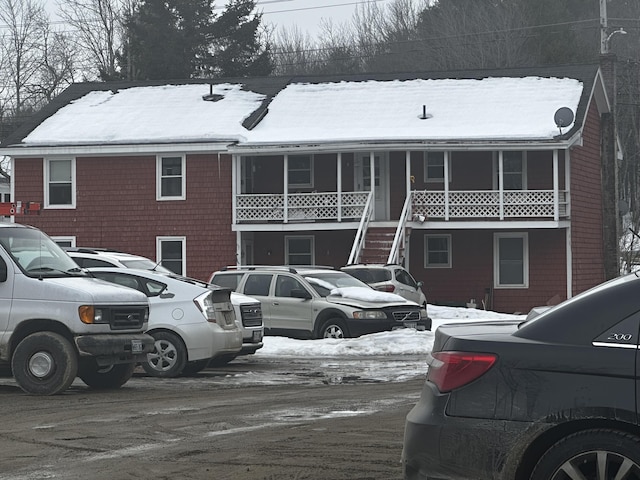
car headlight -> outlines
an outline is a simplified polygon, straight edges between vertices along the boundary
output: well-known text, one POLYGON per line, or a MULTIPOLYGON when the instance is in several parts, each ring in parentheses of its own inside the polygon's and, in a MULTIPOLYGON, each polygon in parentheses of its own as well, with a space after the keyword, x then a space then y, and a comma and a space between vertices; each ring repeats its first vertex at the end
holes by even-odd
POLYGON ((387 315, 384 311, 376 310, 366 310, 362 311, 356 311, 352 314, 354 319, 370 320, 375 320, 388 319, 387 315))
POLYGON ((97 324, 108 323, 108 319, 104 318, 102 309, 96 308, 92 305, 83 305, 78 308, 79 317, 82 322, 86 324, 97 324))

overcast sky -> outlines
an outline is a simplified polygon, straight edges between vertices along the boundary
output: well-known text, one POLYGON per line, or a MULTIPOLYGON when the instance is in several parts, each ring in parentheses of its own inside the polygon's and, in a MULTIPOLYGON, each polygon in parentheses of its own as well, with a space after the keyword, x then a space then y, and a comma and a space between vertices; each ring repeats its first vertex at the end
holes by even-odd
MULTIPOLYGON (((359 4, 370 2, 376 3, 378 7, 383 8, 394 0, 257 0, 258 10, 263 12, 263 22, 273 24, 277 29, 284 28, 290 29, 296 25, 302 33, 309 33, 312 38, 316 37, 320 31, 320 24, 323 19, 330 19, 335 26, 349 21, 359 4)), ((48 11, 54 17, 57 10, 57 0, 44 0, 48 11)), ((216 9, 224 9, 229 0, 215 0, 216 9)))

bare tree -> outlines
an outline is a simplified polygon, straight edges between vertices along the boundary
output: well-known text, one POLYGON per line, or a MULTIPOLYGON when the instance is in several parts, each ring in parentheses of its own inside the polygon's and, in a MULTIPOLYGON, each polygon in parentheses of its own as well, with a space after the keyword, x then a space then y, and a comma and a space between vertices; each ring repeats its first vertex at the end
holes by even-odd
POLYGON ((8 96, 13 106, 15 115, 19 116, 34 100, 29 90, 31 84, 38 76, 43 61, 43 49, 42 40, 46 35, 48 23, 48 19, 42 2, 37 0, 0 0, 0 22, 5 26, 6 32, 3 37, 3 54, 9 59, 6 63, 8 82, 11 86, 11 91, 8 96))
POLYGON ((105 80, 115 79, 118 75, 117 68, 117 52, 123 41, 122 35, 123 31, 123 13, 126 8, 130 8, 129 2, 124 2, 120 0, 58 0, 58 15, 77 32, 77 40, 80 48, 90 61, 94 74, 105 80))

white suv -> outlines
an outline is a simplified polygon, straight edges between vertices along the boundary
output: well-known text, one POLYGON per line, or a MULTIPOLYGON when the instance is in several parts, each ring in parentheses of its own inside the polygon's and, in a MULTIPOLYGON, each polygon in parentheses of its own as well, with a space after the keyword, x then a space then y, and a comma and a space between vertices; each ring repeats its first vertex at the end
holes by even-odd
MULTIPOLYGON (((243 345, 239 353, 225 355, 212 360, 211 365, 217 366, 227 363, 232 360, 238 355, 252 354, 263 347, 263 337, 264 333, 261 304, 258 300, 242 295, 232 293, 231 300, 235 310, 236 320, 243 333, 243 345)), ((148 270, 164 273, 174 273, 149 258, 102 248, 71 247, 65 249, 68 255, 82 268, 132 268, 148 270)))
POLYGON ((427 308, 427 299, 421 287, 424 284, 420 281, 416 281, 412 275, 401 265, 393 264, 352 264, 341 268, 342 271, 346 272, 362 281, 377 290, 395 293, 411 301, 413 301, 427 308))
POLYGON ((215 272, 209 281, 261 300, 266 333, 308 338, 343 338, 407 327, 430 330, 431 322, 422 306, 394 294, 377 291, 347 273, 332 269, 317 267, 291 267, 253 266, 215 272))

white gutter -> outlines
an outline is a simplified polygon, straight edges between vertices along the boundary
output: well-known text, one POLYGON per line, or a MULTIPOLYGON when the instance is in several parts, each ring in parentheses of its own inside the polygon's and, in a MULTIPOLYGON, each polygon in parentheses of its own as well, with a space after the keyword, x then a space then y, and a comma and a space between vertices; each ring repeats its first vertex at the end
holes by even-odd
POLYGON ((180 152, 185 153, 228 153, 230 140, 221 142, 183 143, 120 144, 116 145, 103 144, 99 145, 50 145, 44 146, 23 144, 19 146, 11 146, 4 148, 0 148, 0 154, 17 158, 22 158, 38 156, 61 155, 88 156, 112 156, 136 154, 156 154, 180 152))

